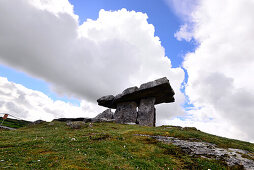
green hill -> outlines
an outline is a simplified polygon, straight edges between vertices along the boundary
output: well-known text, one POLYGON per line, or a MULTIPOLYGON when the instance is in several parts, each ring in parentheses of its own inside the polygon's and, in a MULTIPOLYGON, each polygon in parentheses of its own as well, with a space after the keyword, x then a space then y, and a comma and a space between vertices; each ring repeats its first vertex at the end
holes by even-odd
POLYGON ((156 136, 177 138, 178 141, 207 142, 214 144, 220 148, 235 148, 247 151, 242 156, 250 161, 254 161, 254 144, 246 142, 224 138, 204 133, 194 128, 185 128, 169 126, 155 127, 144 127, 136 125, 125 125, 113 123, 78 123, 82 127, 77 126, 75 130, 63 122, 54 121, 49 123, 45 122, 37 125, 28 125, 19 129, 10 131, 0 130, 0 169, 97 169, 191 169, 224 169, 233 168, 240 169, 244 166, 236 165, 229 166, 225 161, 227 154, 224 160, 200 155, 193 155, 189 153, 183 148, 167 142, 159 141, 156 136))
MULTIPOLYGON (((20 120, 8 118, 3 122, 2 126, 6 126, 12 128, 18 128, 23 127, 29 124, 30 122, 31 124, 31 122, 23 120, 20 120)), ((1 116, 0 119, 0 124, 1 124, 3 120, 1 116)))

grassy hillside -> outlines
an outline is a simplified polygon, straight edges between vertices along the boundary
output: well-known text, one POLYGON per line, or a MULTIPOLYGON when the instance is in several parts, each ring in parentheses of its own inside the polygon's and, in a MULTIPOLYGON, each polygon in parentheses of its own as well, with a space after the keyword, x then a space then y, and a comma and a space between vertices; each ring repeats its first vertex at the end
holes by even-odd
POLYGON ((143 127, 136 125, 124 125, 112 123, 102 123, 84 124, 81 129, 73 129, 61 122, 55 122, 51 123, 44 123, 36 125, 29 125, 14 131, 0 131, 0 169, 4 168, 15 169, 25 169, 29 168, 36 169, 48 168, 69 169, 174 169, 226 169, 227 167, 224 162, 211 159, 207 159, 199 157, 192 157, 186 154, 178 147, 171 144, 166 144, 149 137, 139 136, 134 134, 141 134, 171 136, 183 139, 195 138, 198 141, 206 141, 216 144, 220 147, 227 148, 238 148, 254 152, 254 144, 240 141, 223 138, 207 134, 199 131, 194 128, 166 127, 143 127))
MULTIPOLYGON (((8 118, 3 122, 2 126, 5 126, 13 128, 18 128, 23 127, 29 124, 30 123, 32 122, 27 121, 14 119, 8 118)), ((1 116, 0 119, 0 124, 1 124, 3 120, 1 116)))

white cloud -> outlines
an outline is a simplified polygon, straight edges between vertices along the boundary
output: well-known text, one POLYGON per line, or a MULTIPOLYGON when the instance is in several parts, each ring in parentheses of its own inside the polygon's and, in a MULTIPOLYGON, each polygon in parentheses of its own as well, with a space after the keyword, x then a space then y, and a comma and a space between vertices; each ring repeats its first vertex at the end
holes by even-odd
POLYGON ((181 26, 179 30, 180 31, 178 31, 174 34, 175 38, 179 41, 184 40, 189 41, 187 42, 191 41, 193 34, 192 36, 191 28, 187 28, 189 27, 188 24, 185 24, 181 26))
MULTIPOLYGON (((190 19, 187 23, 192 23, 193 29, 190 33, 196 41, 200 44, 194 52, 186 55, 183 65, 187 70, 189 77, 186 89, 186 93, 189 97, 191 103, 200 108, 206 110, 207 114, 214 118, 214 121, 220 122, 221 126, 214 126, 211 131, 215 133, 223 132, 224 136, 229 136, 240 139, 254 141, 254 111, 254 79, 252 78, 254 74, 254 50, 252 47, 254 43, 254 23, 253 19, 254 13, 254 0, 225 0, 221 1, 217 0, 200 1, 196 9, 190 15, 190 19), (240 130, 243 135, 238 135, 240 130), (226 129, 235 129, 232 131, 226 129), (227 126, 223 125, 224 121, 227 126)), ((178 35, 186 35, 185 30, 178 35)), ((206 129, 206 124, 204 124, 202 129, 206 129)), ((194 115, 198 117, 202 115, 194 115)))
POLYGON ((8 113, 18 118, 32 121, 40 119, 50 121, 55 118, 66 117, 95 117, 99 113, 103 111, 103 108, 99 108, 96 104, 88 102, 82 100, 80 106, 75 106, 70 103, 68 103, 58 100, 54 101, 47 96, 41 92, 29 89, 19 84, 14 83, 7 80, 8 79, 0 76, 0 103, 1 113, 8 113))
POLYGON ((59 1, 53 0, 2 0, 0 3, 0 9, 1 13, 0 18, 0 62, 39 78, 51 83, 53 89, 60 94, 66 94, 80 98, 90 102, 95 103, 96 99, 104 95, 120 93, 125 88, 166 76, 168 78, 176 93, 176 102, 165 106, 158 106, 158 120, 171 117, 184 112, 180 105, 184 102, 184 96, 180 91, 180 87, 184 77, 184 71, 180 68, 171 68, 171 64, 170 59, 165 56, 165 52, 158 37, 154 36, 154 26, 147 22, 148 16, 144 13, 132 11, 128 11, 124 9, 116 11, 107 11, 101 10, 97 20, 88 20, 79 26, 78 18, 73 12, 73 6, 66 0, 59 1))
POLYGON ((76 19, 78 19, 78 16, 74 14, 73 5, 70 4, 68 0, 27 0, 29 4, 30 4, 32 5, 38 9, 47 11, 52 13, 56 15, 56 16, 60 16, 57 14, 66 13, 70 15, 76 19))
POLYGON ((164 0, 169 7, 174 11, 176 15, 180 17, 180 18, 186 22, 188 22, 192 19, 191 16, 192 12, 195 11, 195 10, 199 3, 199 0, 164 0))

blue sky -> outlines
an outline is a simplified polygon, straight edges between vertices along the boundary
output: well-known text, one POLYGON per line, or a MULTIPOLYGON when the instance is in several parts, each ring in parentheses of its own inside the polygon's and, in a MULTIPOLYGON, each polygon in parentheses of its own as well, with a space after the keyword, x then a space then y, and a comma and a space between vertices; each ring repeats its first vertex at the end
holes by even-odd
POLYGON ((85 0, 81 1, 75 0, 69 0, 74 5, 74 9, 75 13, 79 15, 81 23, 85 21, 88 17, 89 18, 94 20, 98 18, 99 11, 102 9, 109 10, 118 10, 124 8, 130 11, 133 10, 137 12, 142 12, 148 14, 148 22, 154 25, 155 29, 155 35, 159 37, 162 45, 165 49, 166 54, 171 60, 173 67, 177 67, 181 66, 183 59, 184 55, 188 52, 192 52, 195 48, 195 44, 193 41, 189 42, 185 41, 178 41, 174 36, 175 33, 183 23, 179 16, 175 15, 173 8, 174 7, 170 8, 164 0, 106 0, 108 1, 102 0, 85 0))
MULTIPOLYGON (((171 8, 162 0, 148 0, 150 1, 142 0, 106 0, 108 1, 100 0, 72 0, 68 1, 74 6, 74 12, 79 16, 80 24, 89 19, 97 20, 100 9, 111 11, 119 10, 125 8, 130 11, 135 10, 133 11, 145 13, 148 15, 148 23, 154 25, 155 29, 155 36, 159 37, 162 45, 165 49, 165 54, 169 57, 171 61, 172 67, 181 67, 183 61, 184 55, 188 52, 193 52, 196 46, 194 41, 186 42, 188 41, 178 41, 174 36, 175 33, 183 23, 179 16, 174 13, 173 8, 171 8)), ((54 100, 62 100, 66 102, 70 102, 76 105, 79 105, 79 100, 65 96, 60 96, 52 91, 49 84, 41 79, 35 78, 32 76, 30 76, 23 72, 12 68, 2 64, 0 64, 0 70, 1 76, 8 78, 8 80, 16 83, 21 84, 30 89, 41 91, 54 100)), ((186 71, 185 73, 185 82, 188 79, 186 71)), ((190 105, 186 103, 184 106, 189 107, 190 105)))

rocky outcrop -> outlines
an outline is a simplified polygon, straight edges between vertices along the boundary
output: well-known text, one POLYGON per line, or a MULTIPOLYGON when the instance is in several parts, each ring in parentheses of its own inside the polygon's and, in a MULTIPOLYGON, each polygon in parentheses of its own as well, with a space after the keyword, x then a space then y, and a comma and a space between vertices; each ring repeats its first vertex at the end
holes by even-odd
POLYGON ((111 109, 108 109, 104 111, 96 116, 95 119, 103 119, 101 118, 106 119, 113 119, 113 111, 112 113, 111 109))
POLYGON ((186 153, 193 156, 198 156, 209 159, 213 158, 218 160, 225 161, 228 166, 233 166, 238 165, 243 166, 244 169, 253 170, 254 168, 254 161, 245 157, 249 157, 253 159, 253 153, 251 153, 247 151, 239 149, 228 148, 228 149, 218 147, 214 144, 206 142, 197 142, 193 141, 183 140, 173 137, 159 136, 155 136, 138 134, 136 135, 140 136, 151 137, 156 139, 159 141, 172 144, 178 146, 186 153))
POLYGON ((37 124, 41 124, 47 121, 41 120, 37 120, 29 124, 35 125, 37 124))
POLYGON ((84 122, 82 121, 78 121, 74 122, 67 122, 66 125, 73 129, 78 129, 82 128, 83 125, 84 127, 84 122))
POLYGON ((67 122, 68 123, 71 125, 75 126, 77 124, 73 123, 69 123, 72 122, 81 122, 85 123, 94 122, 92 123, 99 122, 113 122, 116 120, 114 119, 113 118, 113 112, 111 112, 111 109, 108 109, 104 111, 96 116, 97 117, 91 118, 62 118, 54 119, 53 121, 67 122))
POLYGON ((93 120, 90 118, 57 118, 59 119, 54 119, 53 121, 68 122, 82 121, 85 122, 90 122, 93 120))
POLYGON ((165 77, 146 83, 142 84, 139 88, 135 86, 136 87, 131 87, 126 89, 121 93, 115 96, 111 95, 103 96, 97 100, 98 105, 110 108, 116 109, 114 117, 118 123, 135 123, 146 126, 155 126, 155 120, 156 114, 154 105, 162 103, 167 103, 174 102, 174 92, 170 85, 169 80, 165 77), (137 106, 139 111, 137 113, 137 106))

